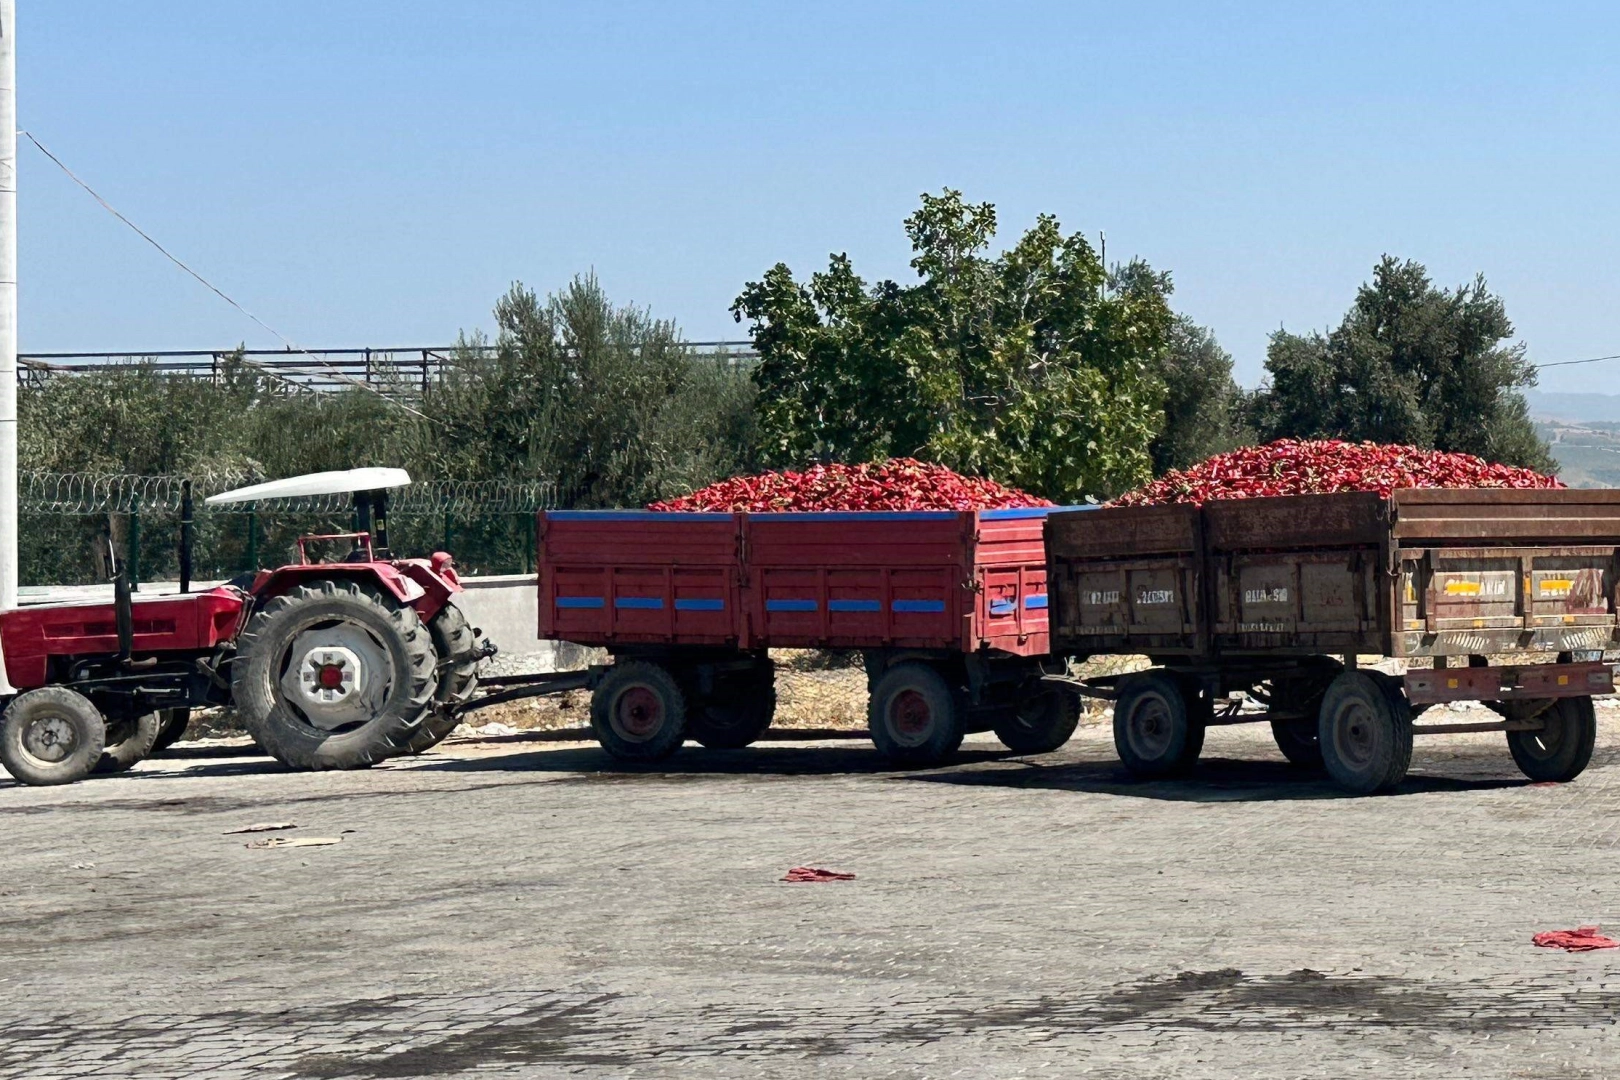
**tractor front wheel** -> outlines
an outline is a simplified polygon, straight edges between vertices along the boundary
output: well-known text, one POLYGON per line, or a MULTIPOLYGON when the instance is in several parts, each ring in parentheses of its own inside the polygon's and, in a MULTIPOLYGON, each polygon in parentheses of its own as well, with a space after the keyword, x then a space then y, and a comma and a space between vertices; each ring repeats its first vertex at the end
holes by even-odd
POLYGON ((47 686, 25 692, 16 697, 0 716, 0 763, 20 783, 39 786, 65 784, 85 778, 101 757, 106 737, 106 721, 96 708, 85 696, 62 686, 47 686))
POLYGON ((334 579, 300 587, 266 602, 250 619, 239 640, 232 675, 234 703, 246 727, 264 750, 289 767, 304 769, 362 768, 406 751, 428 715, 437 689, 436 653, 429 633, 413 609, 353 581, 334 579))

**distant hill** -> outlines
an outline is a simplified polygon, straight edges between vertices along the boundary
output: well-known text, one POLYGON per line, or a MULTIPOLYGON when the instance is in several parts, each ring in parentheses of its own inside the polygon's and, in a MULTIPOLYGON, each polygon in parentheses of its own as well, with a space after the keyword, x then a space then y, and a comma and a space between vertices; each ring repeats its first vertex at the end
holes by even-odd
POLYGON ((1532 417, 1538 421, 1595 422, 1620 423, 1620 394, 1548 392, 1528 389, 1525 395, 1532 417))
POLYGON ((1559 463, 1558 476, 1571 487, 1620 487, 1620 422, 1591 422, 1579 424, 1559 421, 1538 421, 1537 432, 1549 442, 1552 454, 1559 463))

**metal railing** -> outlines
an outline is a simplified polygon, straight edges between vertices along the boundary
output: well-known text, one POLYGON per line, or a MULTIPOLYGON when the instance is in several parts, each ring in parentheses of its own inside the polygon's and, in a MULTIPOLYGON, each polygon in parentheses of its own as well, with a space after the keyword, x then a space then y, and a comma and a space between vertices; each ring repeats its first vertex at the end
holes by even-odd
MULTIPOLYGON (((19 513, 22 520, 24 578, 29 585, 85 584, 95 580, 97 536, 118 533, 118 546, 135 582, 177 569, 179 523, 188 508, 194 523, 193 552, 198 578, 227 577, 241 571, 288 560, 297 535, 345 531, 353 526, 351 494, 306 496, 207 506, 206 496, 263 480, 259 475, 231 472, 200 473, 189 476, 26 472, 19 477, 19 513)), ((553 480, 428 480, 392 492, 389 513, 394 550, 408 554, 424 554, 435 549, 454 551, 463 566, 484 573, 533 571, 535 512, 568 504, 568 496, 553 480)))
MULTIPOLYGON (((494 353, 494 345, 452 345, 375 348, 288 350, 265 349, 76 353, 31 353, 18 355, 18 384, 36 387, 53 376, 93 374, 111 367, 142 366, 159 373, 219 381, 236 356, 249 361, 249 366, 318 392, 351 389, 357 382, 388 392, 425 392, 453 366, 458 353, 494 353)), ((693 355, 740 362, 759 358, 750 341, 707 341, 684 343, 693 355)))

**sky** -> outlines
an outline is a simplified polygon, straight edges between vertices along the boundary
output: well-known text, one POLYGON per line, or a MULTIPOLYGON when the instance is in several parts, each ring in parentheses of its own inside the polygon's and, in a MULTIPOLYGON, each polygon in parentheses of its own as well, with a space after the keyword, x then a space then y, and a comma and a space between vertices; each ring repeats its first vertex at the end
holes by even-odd
MULTIPOLYGON (((780 260, 804 277, 844 251, 867 280, 911 277, 902 222, 923 193, 950 187, 996 205, 1007 244, 1044 211, 1091 237, 1105 231, 1110 261, 1136 256, 1173 275, 1175 307, 1215 331, 1248 386, 1260 381, 1268 333, 1335 325, 1383 252, 1421 261, 1447 286, 1484 274, 1539 363, 1620 353, 1620 5, 1471 3, 814 3, 283 2, 18 0, 19 122, 132 220, 286 337, 307 348, 432 345, 491 325, 494 300, 516 279, 544 293, 593 271, 613 298, 676 320, 691 341, 746 336, 727 311, 743 285, 780 260)), ((172 267, 24 142, 19 147, 21 345, 24 352, 278 347, 280 342, 172 267)), ((1620 390, 1619 362, 1545 371, 1546 390, 1620 390)))

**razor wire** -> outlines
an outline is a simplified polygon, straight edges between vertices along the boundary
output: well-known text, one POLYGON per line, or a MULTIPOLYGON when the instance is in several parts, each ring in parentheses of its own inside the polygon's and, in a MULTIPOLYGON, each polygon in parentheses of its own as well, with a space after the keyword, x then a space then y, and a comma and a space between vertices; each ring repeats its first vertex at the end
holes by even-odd
MULTIPOLYGON (((206 506, 204 500, 212 495, 261 481, 264 477, 248 472, 220 471, 188 476, 103 473, 25 472, 19 475, 19 512, 38 515, 89 516, 131 512, 160 515, 181 513, 186 483, 190 481, 195 513, 274 513, 333 515, 347 513, 353 505, 351 492, 267 499, 251 502, 206 506)), ((389 512, 395 515, 440 514, 469 515, 527 514, 560 506, 561 497, 557 483, 549 480, 432 480, 417 482, 390 495, 389 512)))

